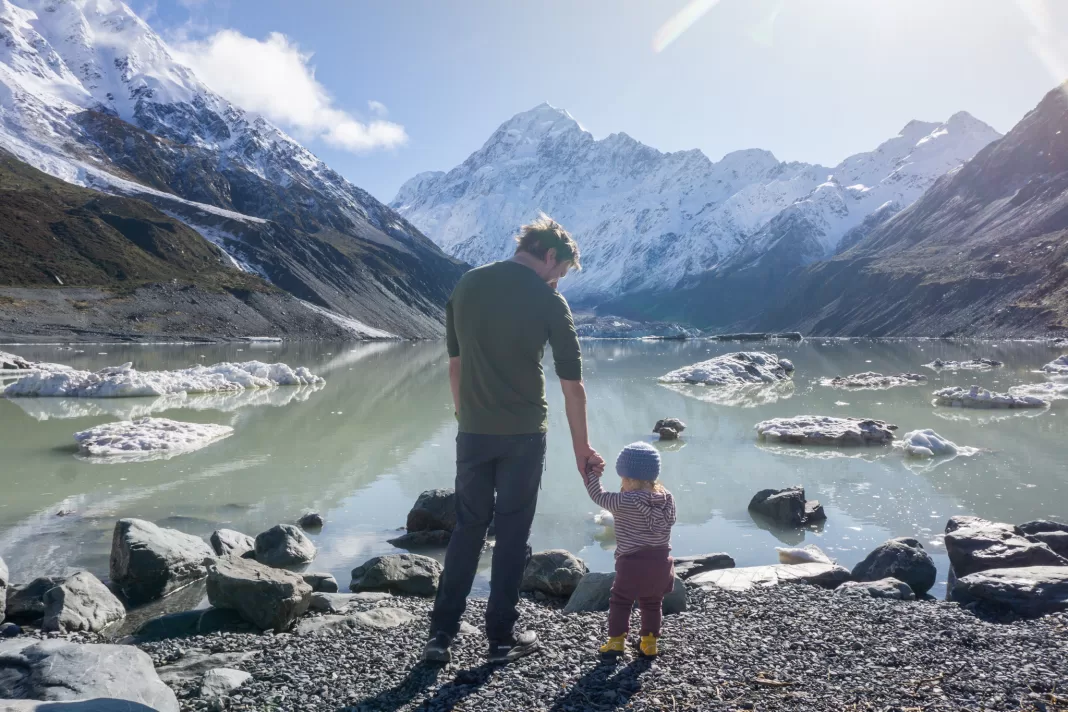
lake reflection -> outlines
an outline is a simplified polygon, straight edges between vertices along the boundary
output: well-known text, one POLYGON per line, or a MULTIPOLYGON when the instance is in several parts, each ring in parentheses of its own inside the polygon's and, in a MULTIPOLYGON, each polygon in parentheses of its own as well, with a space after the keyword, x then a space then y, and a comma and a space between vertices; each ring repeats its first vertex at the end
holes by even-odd
MULTIPOLYGON (((716 393, 710 388, 661 387, 657 375, 732 350, 756 346, 707 342, 584 342, 592 443, 611 461, 622 446, 637 439, 656 440, 650 429, 659 417, 679 417, 689 425, 680 441, 661 444, 664 483, 677 495, 679 521, 672 538, 678 555, 727 551, 743 566, 775 562, 774 546, 815 543, 848 567, 889 536, 917 536, 935 557, 942 582, 948 568, 939 537, 949 516, 966 513, 1012 522, 1036 518, 1065 519, 1067 401, 1038 412, 964 411, 931 406, 931 391, 945 386, 978 384, 996 390, 1047 380, 1034 370, 1061 353, 1043 344, 1003 342, 810 340, 760 346, 791 359, 796 367, 793 383, 766 392, 716 393), (977 456, 924 462, 909 461, 895 449, 836 450, 757 445, 752 426, 762 419, 803 414, 850 415, 888 420, 906 431, 930 427, 957 444, 984 448, 977 456), (829 518, 821 530, 783 532, 753 521, 745 506, 758 489, 803 483, 810 498, 823 502, 829 518), (1006 367, 982 373, 948 372, 929 374, 928 384, 875 391, 836 389, 819 384, 819 379, 873 370, 889 374, 914 372, 935 358, 963 360, 977 356, 1004 360, 1006 367)), ((332 571, 344 587, 351 568, 373 555, 395 551, 388 543, 421 490, 452 485, 454 426, 442 343, 350 345, 90 346, 81 355, 51 347, 4 347, 26 357, 93 369, 130 361, 143 370, 256 359, 307 366, 327 379, 325 387, 182 398, 89 400, 53 399, 0 401, 0 551, 16 581, 85 567, 106 578, 112 526, 119 516, 141 517, 205 537, 221 525, 254 534, 311 508, 321 512, 328 523, 314 538, 321 551, 312 569, 332 571), (233 426, 235 434, 198 452, 158 462, 94 465, 75 459, 72 433, 106 421, 148 415, 233 426)), ((566 548, 583 557, 594 571, 611 569, 613 540, 593 519, 595 511, 574 468, 558 384, 549 376, 549 458, 532 537, 533 548, 566 548)))

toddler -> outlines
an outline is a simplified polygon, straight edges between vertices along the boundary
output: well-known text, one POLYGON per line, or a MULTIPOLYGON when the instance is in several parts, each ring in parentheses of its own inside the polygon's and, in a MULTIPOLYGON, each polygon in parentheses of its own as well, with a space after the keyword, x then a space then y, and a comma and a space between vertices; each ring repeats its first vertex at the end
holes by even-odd
POLYGON ((661 629, 663 597, 673 588, 674 576, 673 560, 670 555, 670 533, 676 518, 674 498, 658 480, 660 469, 660 456, 656 449, 644 442, 637 442, 624 447, 616 460, 616 471, 622 479, 621 492, 605 492, 598 473, 586 472, 585 483, 592 500, 613 514, 617 543, 615 554, 616 575, 611 591, 608 625, 609 641, 599 649, 601 653, 623 654, 634 601, 638 602, 641 614, 640 652, 650 658, 658 654, 658 640, 661 629))

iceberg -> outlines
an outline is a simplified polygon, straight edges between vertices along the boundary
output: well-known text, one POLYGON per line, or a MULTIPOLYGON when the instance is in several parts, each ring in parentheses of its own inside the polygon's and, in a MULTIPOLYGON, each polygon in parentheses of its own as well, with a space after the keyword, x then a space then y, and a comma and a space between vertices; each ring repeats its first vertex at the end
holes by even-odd
POLYGON ((968 389, 958 386, 944 388, 934 392, 934 399, 933 404, 943 406, 967 408, 1008 409, 1015 408, 1043 408, 1049 406, 1049 401, 1034 396, 992 392, 975 385, 968 389))
POLYGON ((896 375, 885 375, 874 372, 865 372, 846 376, 838 376, 832 379, 821 379, 820 384, 825 386, 857 390, 882 390, 899 386, 916 385, 927 381, 927 377, 919 374, 907 373, 896 375))
POLYGON ((737 386, 753 384, 772 384, 788 380, 795 368, 788 359, 781 359, 776 355, 760 352, 733 352, 672 371, 659 378, 660 383, 714 386, 737 386))
POLYGON ((1043 366, 1042 370, 1049 374, 1060 375, 1068 375, 1068 353, 1059 357, 1053 361, 1043 366))
POLYGON ((923 365, 927 368, 938 371, 945 370, 970 370, 983 371, 1003 366, 1003 362, 984 358, 976 358, 966 361, 945 361, 938 359, 923 365))
POLYGON ((1068 382, 1049 382, 1034 384, 1028 384, 1011 387, 1008 392, 1011 396, 1022 397, 1030 396, 1050 401, 1064 399, 1068 399, 1068 382))
POLYGON ((233 433, 233 427, 211 424, 189 423, 160 418, 143 418, 135 420, 107 423, 74 434, 81 456, 93 458, 106 458, 128 462, 165 458, 198 450, 233 433))
POLYGON ((137 371, 130 362, 116 367, 110 367, 94 372, 69 369, 60 371, 32 373, 5 387, 1 393, 8 398, 17 397, 116 398, 129 397, 154 397, 181 394, 211 394, 238 392, 247 389, 272 388, 276 386, 295 386, 316 385, 324 382, 322 378, 313 374, 306 367, 292 368, 285 364, 251 361, 243 363, 220 363, 210 366, 198 366, 174 371, 137 371))
POLYGON ((755 424, 759 439, 766 442, 805 445, 824 445, 841 446, 864 445, 883 445, 891 443, 893 439, 893 432, 898 426, 880 420, 845 417, 803 415, 786 418, 775 418, 755 424))

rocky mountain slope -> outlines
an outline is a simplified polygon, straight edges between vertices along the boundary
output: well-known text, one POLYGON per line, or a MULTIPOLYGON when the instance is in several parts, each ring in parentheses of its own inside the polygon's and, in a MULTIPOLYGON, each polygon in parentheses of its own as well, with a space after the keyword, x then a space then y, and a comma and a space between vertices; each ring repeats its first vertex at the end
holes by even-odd
POLYGON ((257 274, 316 306, 399 336, 436 336, 442 332, 444 302, 465 266, 445 254, 400 216, 336 173, 278 128, 217 96, 176 59, 159 36, 122 3, 85 0, 0 0, 0 145, 31 165, 64 180, 111 193, 136 196, 188 224, 228 253, 238 267, 257 274))
POLYGON ((939 176, 960 166, 999 134, 963 111, 941 124, 915 121, 871 152, 853 155, 834 168, 798 163, 781 163, 769 152, 755 149, 734 152, 714 163, 697 150, 664 154, 620 133, 597 141, 566 112, 544 104, 507 120, 476 153, 447 173, 424 173, 410 179, 390 204, 451 254, 477 265, 510 254, 515 229, 543 209, 575 233, 583 250, 584 272, 570 276, 560 286, 573 302, 595 304, 637 292, 667 293, 691 276, 725 266, 740 266, 774 249, 783 230, 805 233, 797 263, 806 263, 834 254, 844 242, 916 200, 939 176))
POLYGON ((1053 90, 1003 138, 986 147, 959 170, 942 178, 915 203, 881 225, 865 230, 853 246, 831 259, 799 268, 786 257, 804 249, 805 233, 783 229, 775 246, 763 259, 731 274, 709 272, 670 296, 647 295, 614 305, 619 311, 678 318, 716 328, 740 325, 770 329, 791 328, 814 334, 915 335, 1039 335, 1068 333, 1068 87, 1067 83, 1053 90), (739 295, 741 285, 750 285, 750 293, 739 295))

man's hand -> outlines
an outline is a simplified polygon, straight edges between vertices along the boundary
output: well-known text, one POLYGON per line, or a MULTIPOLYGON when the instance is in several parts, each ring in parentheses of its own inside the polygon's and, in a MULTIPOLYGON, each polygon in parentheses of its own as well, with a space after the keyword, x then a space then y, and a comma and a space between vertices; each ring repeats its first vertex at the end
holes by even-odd
POLYGON ((600 477, 603 473, 605 468, 605 461, 596 450, 588 445, 575 449, 576 462, 580 475, 584 478, 587 473, 595 474, 600 477))

